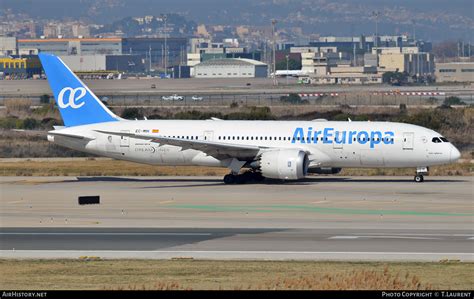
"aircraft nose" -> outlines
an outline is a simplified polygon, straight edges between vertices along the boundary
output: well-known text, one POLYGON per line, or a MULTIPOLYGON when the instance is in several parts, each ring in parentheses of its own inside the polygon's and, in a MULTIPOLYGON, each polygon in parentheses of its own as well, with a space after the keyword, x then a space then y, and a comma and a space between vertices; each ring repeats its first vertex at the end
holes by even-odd
POLYGON ((450 154, 450 161, 452 162, 456 162, 461 156, 461 154, 458 149, 454 146, 452 146, 450 154))

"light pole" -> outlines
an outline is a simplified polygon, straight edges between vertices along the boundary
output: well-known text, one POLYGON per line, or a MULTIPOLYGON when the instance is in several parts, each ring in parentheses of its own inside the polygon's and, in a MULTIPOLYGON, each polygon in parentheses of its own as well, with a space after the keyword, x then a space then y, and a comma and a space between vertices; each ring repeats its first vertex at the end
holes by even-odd
POLYGON ((272 25, 272 31, 273 51, 272 57, 273 67, 273 85, 277 86, 276 73, 276 68, 275 49, 276 45, 275 34, 275 26, 277 22, 277 20, 276 19, 272 19, 271 23, 272 25))
POLYGON ((379 11, 374 11, 373 10, 372 15, 375 19, 375 43, 374 41, 375 48, 378 48, 378 19, 381 14, 379 11))
POLYGON ((148 56, 149 60, 149 72, 151 75, 151 65, 152 67, 151 58, 151 43, 149 46, 149 58, 148 56))
POLYGON ((288 81, 289 69, 289 56, 288 54, 284 57, 286 57, 286 67, 287 65, 286 70, 287 70, 286 75, 286 85, 288 85, 288 81))
POLYGON ((164 18, 164 62, 165 74, 165 78, 167 78, 167 56, 168 52, 167 47, 167 15, 164 15, 163 20, 164 18))

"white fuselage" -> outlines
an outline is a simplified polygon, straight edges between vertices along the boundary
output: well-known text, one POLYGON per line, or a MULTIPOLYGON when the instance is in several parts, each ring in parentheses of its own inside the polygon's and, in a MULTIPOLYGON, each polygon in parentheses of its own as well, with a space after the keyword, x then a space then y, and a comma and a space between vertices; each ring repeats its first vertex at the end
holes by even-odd
POLYGON ((433 142, 433 138, 441 137, 439 133, 419 126, 401 123, 379 122, 301 121, 259 121, 185 120, 141 120, 139 121, 124 121, 101 123, 65 128, 55 132, 87 136, 91 139, 76 139, 65 136, 49 136, 49 140, 66 147, 107 157, 155 165, 183 165, 228 166, 228 161, 219 160, 198 150, 188 149, 170 145, 162 145, 145 140, 96 132, 96 130, 130 133, 145 133, 163 137, 193 140, 201 140, 236 145, 253 145, 263 148, 262 151, 278 148, 301 149, 308 153, 311 167, 421 167, 451 163, 459 158, 459 151, 449 142, 433 142))

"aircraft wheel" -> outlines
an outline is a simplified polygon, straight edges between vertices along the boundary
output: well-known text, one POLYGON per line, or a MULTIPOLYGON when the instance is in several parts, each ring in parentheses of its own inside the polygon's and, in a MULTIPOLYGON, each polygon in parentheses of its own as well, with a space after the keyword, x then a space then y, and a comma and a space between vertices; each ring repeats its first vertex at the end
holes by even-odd
POLYGON ((420 174, 416 174, 418 175, 415 175, 414 180, 415 182, 420 183, 424 181, 424 176, 420 174))

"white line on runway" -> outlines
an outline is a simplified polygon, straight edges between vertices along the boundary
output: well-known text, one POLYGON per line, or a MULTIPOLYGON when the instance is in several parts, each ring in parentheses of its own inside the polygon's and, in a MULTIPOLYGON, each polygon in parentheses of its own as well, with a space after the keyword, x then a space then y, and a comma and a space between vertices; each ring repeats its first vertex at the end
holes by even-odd
POLYGON ((404 239, 425 240, 439 240, 440 238, 429 237, 413 236, 393 235, 361 235, 357 236, 335 236, 327 238, 329 239, 357 239, 361 238, 380 239, 404 239))
POLYGON ((213 233, 131 233, 97 233, 93 232, 89 233, 67 233, 51 232, 47 233, 25 232, 0 232, 0 235, 62 235, 66 236, 71 235, 95 235, 106 236, 110 235, 117 236, 154 236, 154 235, 159 236, 209 236, 213 233))
MULTIPOLYGON (((399 236, 443 236, 462 237, 474 237, 472 234, 435 234, 421 233, 415 234, 417 233, 394 233, 388 235, 399 236)), ((387 235, 387 233, 364 233, 364 235, 387 235)))

